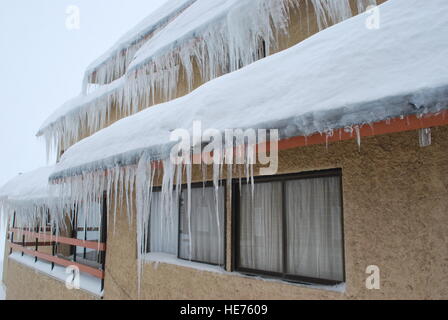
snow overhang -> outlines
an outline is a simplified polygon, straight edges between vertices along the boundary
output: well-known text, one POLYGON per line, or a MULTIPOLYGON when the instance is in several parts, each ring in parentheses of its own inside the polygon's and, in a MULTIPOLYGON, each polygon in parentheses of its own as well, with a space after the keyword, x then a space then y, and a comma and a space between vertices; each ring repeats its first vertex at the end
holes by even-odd
POLYGON ((92 171, 137 163, 144 151, 154 160, 167 158, 171 147, 174 143, 169 140, 171 131, 178 128, 190 129, 195 120, 202 121, 203 129, 212 128, 217 130, 254 128, 279 129, 282 139, 328 132, 337 129, 362 125, 401 117, 443 113, 448 107, 448 46, 445 38, 448 33, 448 3, 443 0, 424 2, 416 0, 390 0, 379 7, 381 15, 380 29, 366 29, 366 15, 360 15, 321 32, 294 47, 207 83, 187 96, 154 107, 122 120, 71 147, 62 157, 51 177, 52 180, 92 171))
MULTIPOLYGON (((57 195, 52 192, 49 183, 49 176, 53 173, 54 167, 52 166, 38 169, 28 173, 21 174, 11 180, 0 188, 0 214, 9 217, 15 216, 17 225, 30 225, 38 219, 42 222, 48 220, 48 210, 58 211, 60 203, 57 195)), ((56 221, 57 217, 51 217, 52 221, 56 221)))
MULTIPOLYGON (((193 60, 197 62, 201 71, 202 83, 223 74, 239 69, 241 65, 247 65, 259 59, 257 55, 261 39, 270 47, 276 43, 275 38, 279 33, 287 31, 289 9, 298 5, 312 5, 320 27, 322 28, 349 18, 353 11, 348 0, 339 1, 337 5, 333 2, 321 0, 197 0, 168 25, 146 43, 136 54, 131 66, 126 75, 115 81, 88 94, 80 96, 69 101, 60 108, 44 123, 37 135, 46 137, 48 154, 55 147, 65 150, 84 136, 88 136, 109 124, 106 114, 114 101, 119 101, 115 105, 120 115, 127 116, 153 104, 155 95, 166 102, 175 96, 181 67, 185 69, 188 80, 189 92, 194 81, 193 60)), ((115 79, 123 73, 116 74, 117 61, 103 70, 113 74, 104 76, 110 80, 115 79)), ((375 3, 375 0, 357 0, 359 12, 363 11, 368 4, 375 3)), ((129 33, 125 38, 130 40, 144 27, 140 27, 129 33)), ((127 42, 122 39, 118 42, 120 47, 127 42)), ((180 5, 173 3, 171 7, 180 5)), ((155 16, 161 15, 156 12, 155 16)))
POLYGON ((183 11, 197 0, 169 0, 124 35, 106 52, 100 57, 90 64, 85 73, 85 81, 89 83, 107 84, 121 77, 125 73, 127 66, 133 57, 134 53, 149 39, 161 29, 163 28, 179 15, 183 11))

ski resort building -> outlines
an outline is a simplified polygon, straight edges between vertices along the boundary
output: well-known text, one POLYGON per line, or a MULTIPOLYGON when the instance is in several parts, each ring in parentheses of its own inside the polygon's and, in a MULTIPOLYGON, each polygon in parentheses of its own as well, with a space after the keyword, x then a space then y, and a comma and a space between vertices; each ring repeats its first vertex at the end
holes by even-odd
POLYGON ((49 117, 37 134, 46 140, 49 154, 56 154, 57 162, 51 166, 18 176, 0 189, 0 204, 9 229, 4 262, 4 280, 7 299, 429 299, 448 299, 448 20, 448 3, 444 0, 170 0, 120 39, 113 47, 87 68, 81 95, 67 102, 49 117))

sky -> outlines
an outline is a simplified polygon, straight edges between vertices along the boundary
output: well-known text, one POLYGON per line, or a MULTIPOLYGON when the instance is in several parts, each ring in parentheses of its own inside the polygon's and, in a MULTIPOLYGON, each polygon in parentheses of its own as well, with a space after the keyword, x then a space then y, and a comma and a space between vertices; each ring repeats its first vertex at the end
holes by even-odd
POLYGON ((47 165, 45 145, 43 138, 36 138, 35 134, 49 115, 66 101, 76 96, 81 92, 82 80, 86 67, 109 48, 125 33, 167 0, 16 0, 12 1, 0 0, 0 178, 0 187, 19 173, 27 172, 47 165), (73 28, 77 23, 73 19, 74 8, 79 11, 79 29, 73 28))

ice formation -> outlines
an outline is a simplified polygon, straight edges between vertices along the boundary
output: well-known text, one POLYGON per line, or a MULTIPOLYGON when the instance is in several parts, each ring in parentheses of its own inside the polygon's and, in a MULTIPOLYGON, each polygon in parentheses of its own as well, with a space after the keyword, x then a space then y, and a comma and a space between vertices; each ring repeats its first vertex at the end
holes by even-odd
POLYGON ((26 174, 21 174, 3 186, 0 190, 0 212, 3 214, 2 219, 6 219, 12 224, 14 219, 15 226, 33 228, 46 226, 47 223, 61 226, 59 214, 49 216, 47 212, 51 211, 58 212, 60 204, 55 193, 52 193, 49 187, 49 177, 53 171, 54 167, 45 167, 26 174))
MULTIPOLYGON (((351 129, 360 143, 359 128, 363 125, 392 118, 441 112, 445 114, 448 107, 448 47, 446 39, 448 32, 448 3, 444 0, 390 0, 379 7, 381 12, 381 27, 375 31, 366 28, 366 15, 360 15, 325 30, 289 49, 208 82, 184 97, 158 105, 121 120, 72 146, 65 152, 50 178, 60 204, 85 203, 98 203, 105 194, 110 216, 116 216, 124 207, 130 223, 136 220, 138 244, 139 276, 146 251, 151 202, 155 183, 162 181, 163 206, 168 213, 173 198, 179 195, 180 185, 186 182, 190 191, 192 179, 192 166, 185 163, 175 165, 170 160, 170 150, 174 143, 170 138, 171 131, 180 128, 191 129, 194 121, 201 120, 204 128, 213 128, 222 132, 227 129, 279 129, 281 138, 310 135, 318 132, 330 135, 337 129, 351 129)), ((227 175, 240 170, 249 181, 253 181, 253 169, 251 163, 253 146, 245 145, 246 159, 239 168, 227 166, 227 175)), ((223 178, 224 166, 216 163, 213 167, 213 185, 217 188, 223 178)), ((250 59, 246 51, 236 53, 235 57, 250 59)), ((266 9, 272 19, 272 8, 285 8, 277 4, 266 9)), ((227 156, 226 150, 220 150, 215 156, 227 156)), ((131 90, 126 93, 127 97, 139 96, 131 90)), ((320 1, 328 7, 332 7, 331 1, 320 1)), ((169 81, 165 78, 164 88, 169 88, 169 81)), ((232 25, 238 25, 238 19, 232 19, 232 25)), ((212 61, 232 61, 218 59, 214 55, 212 61)), ((188 214, 192 210, 188 201, 188 214)), ((239 7, 248 2, 240 1, 239 7)), ((175 52, 172 47, 166 52, 175 52)))
POLYGON ((447 5, 441 0, 403 5, 403 0, 391 0, 380 6, 383 24, 379 30, 370 30, 365 27, 366 15, 360 15, 325 30, 291 48, 209 82, 185 96, 147 109, 119 121, 68 149, 57 165, 54 177, 62 177, 123 165, 137 164, 142 151, 148 151, 154 160, 166 159, 173 144, 170 140, 170 133, 177 128, 191 129, 195 121, 200 120, 204 129, 211 128, 219 130, 252 128, 279 129, 282 138, 297 136, 306 136, 317 132, 326 133, 334 129, 355 126, 413 114, 436 113, 446 108, 448 78, 446 56, 448 52, 445 35, 448 30, 447 5), (404 44, 414 49, 403 50, 404 44), (419 8, 418 12, 410 8, 419 8))
POLYGON ((92 83, 107 84, 123 76, 129 64, 137 50, 150 38, 174 19, 183 11, 197 0, 170 0, 156 10, 118 40, 108 51, 96 60, 87 68, 83 88, 84 94, 88 88, 88 83, 92 83))
MULTIPOLYGON (((234 71, 261 58, 260 47, 264 43, 265 53, 269 56, 269 50, 276 47, 279 34, 287 33, 289 21, 289 10, 298 6, 313 6, 320 29, 351 17, 352 13, 349 0, 328 1, 322 0, 198 0, 194 3, 184 0, 182 8, 186 7, 185 11, 175 11, 179 15, 165 27, 160 29, 151 39, 144 41, 146 32, 140 30, 141 26, 131 32, 101 59, 102 63, 94 63, 85 74, 102 78, 100 83, 112 81, 124 73, 124 69, 128 69, 126 75, 110 84, 67 102, 46 121, 37 134, 45 137, 49 154, 55 147, 65 150, 84 135, 89 135, 107 126, 111 109, 115 108, 118 114, 124 116, 135 113, 156 103, 155 96, 165 102, 175 97, 180 73, 185 74, 188 80, 188 93, 192 88, 195 75, 194 65, 199 67, 201 82, 206 82, 223 74, 234 71), (114 55, 126 46, 125 54, 114 55), (139 44, 124 46, 134 42, 139 44)), ((377 2, 374 0, 357 0, 359 13, 369 4, 377 2)), ((178 0, 176 5, 172 4, 169 8, 179 7, 178 0)), ((151 17, 164 15, 156 12, 151 17)), ((165 8, 164 12, 170 11, 165 8)))
MULTIPOLYGON (((69 197, 70 201, 87 202, 96 199, 106 193, 109 208, 113 208, 111 215, 116 215, 120 208, 126 207, 129 221, 133 221, 136 214, 140 274, 146 248, 151 201, 155 179, 161 175, 164 207, 169 208, 173 196, 178 196, 179 185, 185 181, 190 191, 192 176, 191 165, 185 164, 174 165, 169 158, 171 148, 170 133, 177 128, 190 129, 196 120, 200 120, 205 128, 213 128, 222 132, 228 128, 241 129, 250 128, 279 129, 282 138, 317 133, 332 135, 336 129, 351 129, 360 144, 359 129, 363 125, 392 118, 431 113, 445 113, 448 108, 448 46, 445 38, 448 33, 448 3, 444 0, 421 1, 417 0, 390 0, 381 6, 382 24, 379 30, 369 30, 365 24, 366 16, 361 15, 323 31, 292 48, 209 82, 186 96, 151 108, 121 120, 68 149, 61 159, 51 177, 52 182, 61 193, 60 198, 69 197), (412 50, 403 50, 404 45, 412 50)), ((250 163, 253 146, 245 145, 246 161, 242 166, 248 181, 252 181, 253 169, 250 163)), ((215 164, 213 168, 213 183, 216 189, 223 177, 223 165, 215 164)), ((227 153, 222 150, 214 154, 225 157, 227 153)), ((229 165, 227 174, 238 170, 229 165)))
POLYGON ((47 153, 47 158, 49 158, 52 152, 65 150, 76 142, 82 139, 85 135, 90 136, 95 132, 105 127, 106 123, 110 122, 112 112, 117 112, 118 119, 136 112, 128 109, 122 104, 124 91, 122 89, 125 78, 121 78, 109 84, 101 87, 94 92, 88 95, 81 95, 67 102, 58 109, 46 120, 38 131, 37 136, 42 136, 45 138, 47 153), (122 106, 122 108, 113 108, 116 106, 122 106))

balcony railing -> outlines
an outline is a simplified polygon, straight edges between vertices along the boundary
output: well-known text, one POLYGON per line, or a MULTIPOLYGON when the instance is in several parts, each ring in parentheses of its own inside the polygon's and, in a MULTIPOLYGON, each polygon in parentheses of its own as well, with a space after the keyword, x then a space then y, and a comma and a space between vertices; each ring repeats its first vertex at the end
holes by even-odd
POLYGON ((106 244, 102 242, 90 241, 64 237, 55 235, 29 231, 24 229, 12 228, 8 231, 11 232, 9 244, 11 252, 16 251, 35 257, 36 261, 39 259, 50 262, 53 270, 55 264, 65 267, 74 266, 80 271, 95 277, 101 279, 101 291, 104 287, 105 267, 105 260, 106 244), (74 253, 74 260, 76 260, 76 248, 79 247, 90 249, 100 252, 101 258, 101 267, 97 268, 71 260, 64 259, 56 255, 56 249, 59 244, 71 245, 74 253), (48 247, 52 246, 52 254, 43 253, 38 251, 40 247, 48 247), (19 236, 20 241, 15 241, 14 236, 19 236), (30 239, 34 239, 34 241, 30 241, 30 239), (30 249, 30 247, 34 247, 34 249, 30 249))

